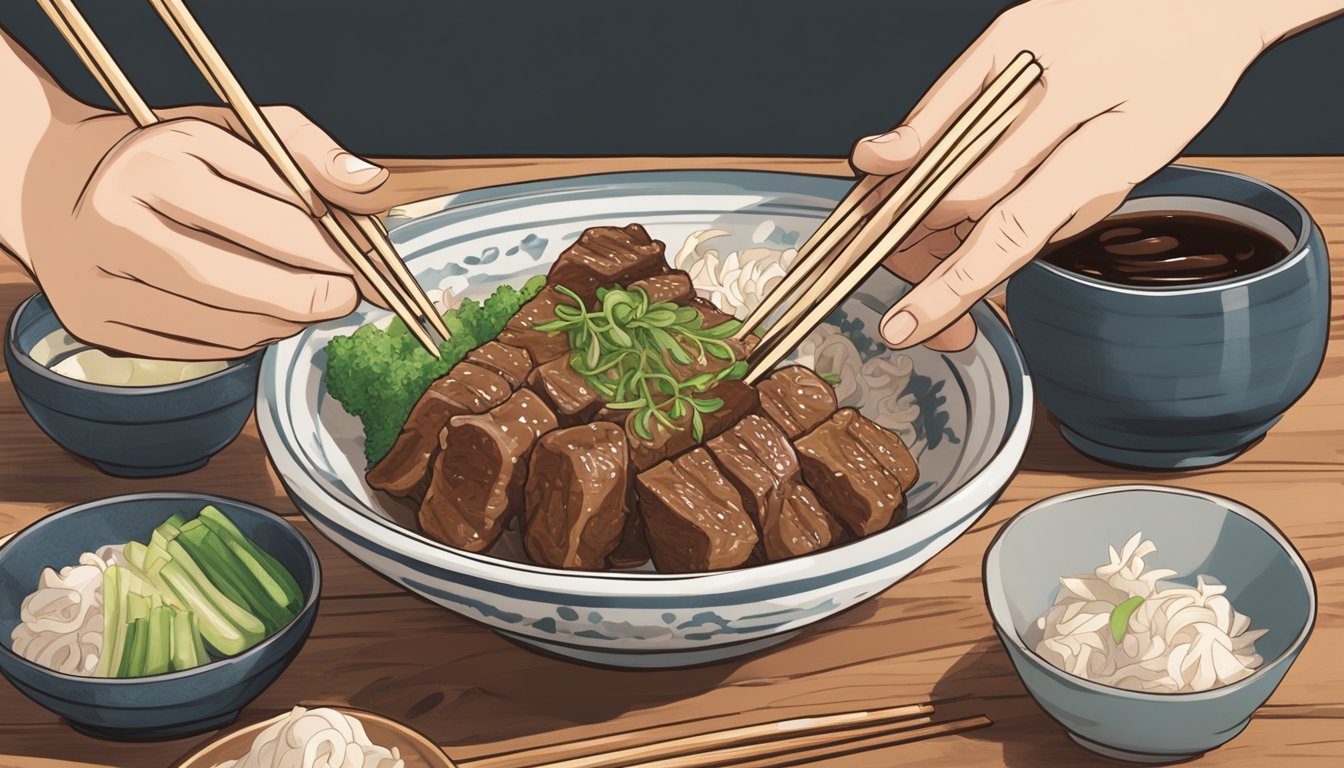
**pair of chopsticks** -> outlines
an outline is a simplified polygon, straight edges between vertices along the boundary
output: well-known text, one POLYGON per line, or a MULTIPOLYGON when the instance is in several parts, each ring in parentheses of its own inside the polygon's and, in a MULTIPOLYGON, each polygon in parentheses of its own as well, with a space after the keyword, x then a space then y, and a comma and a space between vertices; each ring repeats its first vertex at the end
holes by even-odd
MULTIPOLYGON (((330 207, 320 198, 259 109, 254 104, 182 0, 148 0, 219 97, 231 109, 251 141, 269 160, 350 262, 433 356, 440 357, 438 347, 421 323, 421 319, 445 340, 450 336, 433 305, 396 252, 382 223, 372 216, 348 214, 330 207), (357 230, 373 247, 366 255, 346 228, 357 230)), ((115 104, 142 128, 158 122, 159 118, 142 98, 71 0, 36 0, 115 104)))
POLYGON ((710 768, 717 766, 767 768, 804 763, 844 754, 851 754, 991 726, 990 719, 980 716, 934 723, 932 704, 916 704, 869 711, 850 712, 808 718, 792 719, 649 742, 647 731, 626 732, 521 751, 457 761, 458 768, 710 768))
POLYGON ((776 311, 788 303, 780 319, 765 330, 755 349, 746 381, 753 384, 782 361, 894 251, 964 175, 1008 129, 1024 108, 1023 98, 1039 78, 1043 70, 1030 52, 1022 51, 963 112, 904 177, 863 177, 799 251, 794 267, 748 318, 738 336, 744 338, 776 311))

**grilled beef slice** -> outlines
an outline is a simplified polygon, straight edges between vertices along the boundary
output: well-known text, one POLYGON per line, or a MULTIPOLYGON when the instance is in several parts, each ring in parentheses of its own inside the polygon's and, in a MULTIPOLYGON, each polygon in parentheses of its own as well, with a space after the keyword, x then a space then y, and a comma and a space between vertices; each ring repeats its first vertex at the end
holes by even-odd
POLYGON ((856 413, 849 427, 850 431, 898 482, 903 493, 909 493, 918 480, 919 472, 917 462, 901 438, 895 433, 856 413))
POLYGON ((776 371, 759 383, 762 411, 783 430, 788 437, 795 440, 831 416, 838 407, 833 388, 813 371, 801 366, 791 366, 776 371))
POLYGON ((470 352, 465 356, 465 361, 494 372, 502 377, 515 390, 525 383, 534 366, 530 353, 526 349, 506 345, 497 341, 490 341, 470 352))
POLYGON ((642 288, 648 294, 650 303, 668 302, 680 305, 687 305, 696 295, 689 276, 686 272, 679 270, 674 270, 664 274, 657 275, 632 282, 627 287, 628 291, 642 288))
POLYGON ((464 361, 455 366, 445 375, 434 382, 414 406, 398 438, 386 456, 367 472, 366 479, 370 486, 396 496, 419 498, 423 496, 433 458, 438 451, 439 433, 454 417, 482 413, 503 403, 514 390, 509 381, 492 371, 473 363, 464 361))
POLYGON ((750 558, 758 542, 758 535, 737 491, 723 476, 705 449, 697 448, 676 460, 664 462, 637 476, 637 487, 653 560, 659 570, 666 573, 681 573, 719 570, 739 567, 750 558))
POLYGON ((532 299, 525 303, 509 321, 497 338, 498 342, 527 350, 535 363, 539 365, 569 353, 568 335, 562 332, 553 334, 536 330, 534 326, 556 320, 554 310, 557 304, 573 304, 572 300, 555 291, 552 286, 546 286, 532 299))
POLYGON ((568 427, 588 423, 603 405, 603 401, 583 376, 574 370, 570 364, 568 356, 562 356, 534 369, 528 380, 528 387, 541 396, 556 415, 561 427, 568 427))
POLYGON ((600 287, 626 286, 632 282, 669 271, 664 254, 664 243, 652 239, 640 224, 631 224, 625 227, 596 227, 585 230, 576 242, 560 254, 548 275, 548 283, 553 286, 563 286, 581 297, 591 310, 596 301, 596 290, 600 287))
POLYGON ((649 562, 650 554, 646 536, 646 528, 642 514, 639 510, 635 485, 631 482, 631 491, 625 525, 620 540, 607 559, 607 568, 612 569, 630 569, 639 567, 649 562))
MULTIPOLYGON (((642 439, 634 430, 634 419, 638 416, 638 411, 630 411, 625 419, 626 431, 631 449, 632 462, 637 471, 645 471, 661 461, 678 456, 697 445, 691 430, 690 414, 676 422, 679 428, 671 430, 652 419, 650 429, 653 440, 642 439)), ((723 381, 698 397, 718 397, 724 401, 723 407, 712 413, 703 415, 703 440, 718 436, 746 415, 758 412, 759 396, 756 389, 739 381, 723 381)))
POLYGON ((839 523, 823 509, 810 489, 803 483, 797 455, 782 431, 771 421, 761 416, 749 415, 723 434, 709 441, 707 446, 728 480, 740 492, 746 511, 755 521, 760 532, 762 553, 767 561, 781 560, 825 549, 841 540, 845 533, 839 523))
POLYGON ((630 475, 628 469, 628 449, 622 428, 612 423, 595 423, 552 431, 541 437, 531 456, 526 484, 524 545, 529 556, 538 564, 565 569, 600 570, 621 539, 628 514, 630 475))
POLYGON ((420 526, 427 535, 455 547, 475 552, 483 551, 493 544, 510 519, 522 509, 528 461, 538 437, 558 427, 555 418, 539 397, 523 387, 501 405, 484 414, 455 417, 441 435, 440 451, 436 460, 430 485, 419 511, 420 526))
POLYGON ((905 511, 904 481, 913 482, 913 470, 900 468, 904 460, 898 456, 890 440, 900 441, 894 434, 888 439, 874 434, 873 430, 883 431, 852 408, 840 410, 795 443, 804 479, 827 510, 840 519, 853 534, 863 537, 886 528, 905 511))
POLYGON ((719 308, 707 299, 700 297, 696 297, 687 302, 687 306, 691 306, 700 311, 704 318, 702 327, 707 328, 714 327, 736 318, 732 315, 719 308))

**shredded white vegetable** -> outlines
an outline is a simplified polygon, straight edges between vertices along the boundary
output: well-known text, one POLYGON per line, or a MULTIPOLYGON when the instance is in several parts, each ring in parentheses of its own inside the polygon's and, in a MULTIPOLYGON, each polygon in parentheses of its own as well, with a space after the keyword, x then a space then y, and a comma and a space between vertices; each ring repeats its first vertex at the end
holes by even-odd
POLYGON ((20 623, 11 633, 12 650, 20 656, 61 673, 85 676, 94 675, 102 649, 103 629, 103 570, 122 558, 120 545, 102 547, 95 553, 83 553, 75 566, 64 567, 58 572, 51 567, 44 568, 39 577, 37 590, 25 598, 21 606, 20 623))
POLYGON ((1138 532, 1119 551, 1109 546, 1109 563, 1098 567, 1094 573, 1060 578, 1063 588, 1052 607, 1036 624, 1045 634, 1035 649, 1045 660, 1066 672, 1097 683, 1132 690, 1163 693, 1184 693, 1202 691, 1228 685, 1250 676, 1263 662, 1254 645, 1268 630, 1250 630, 1251 619, 1235 610, 1225 595, 1226 587, 1199 574, 1196 588, 1158 583, 1178 574, 1168 569, 1145 570, 1144 558, 1158 550, 1138 532), (1116 607, 1135 598, 1143 599, 1127 618, 1116 607), (1123 633, 1119 642, 1114 639, 1117 631, 1123 633), (1113 614, 1118 627, 1112 628, 1113 614))
MULTIPOLYGON (((864 361, 854 343, 836 326, 824 322, 801 343, 792 361, 821 373, 839 376, 834 386, 840 407, 864 407, 864 412, 883 427, 899 434, 907 446, 915 447, 920 409, 913 394, 902 394, 913 372, 913 359, 908 355, 888 353, 864 361)), ((761 223, 752 235, 753 246, 721 254, 713 241, 729 236, 729 232, 717 229, 697 231, 686 240, 672 260, 674 266, 687 272, 697 293, 727 312, 743 318, 781 281, 797 257, 797 249, 769 248, 768 239, 775 229, 775 223, 767 221, 761 223)))
POLYGON ((766 222, 758 229, 753 238, 759 245, 722 255, 713 247, 704 247, 707 242, 731 235, 725 230, 705 230, 693 233, 672 260, 674 266, 687 272, 699 295, 726 312, 743 317, 761 301, 783 278, 797 256, 797 249, 774 249, 762 244, 774 226, 766 222))
POLYGON ((397 747, 389 749, 372 743, 359 720, 333 709, 295 707, 290 713, 258 734, 249 751, 243 758, 218 764, 215 768, 405 768, 397 747))
POLYGON ((913 359, 907 355, 888 352, 864 361, 854 344, 838 327, 823 323, 807 337, 799 347, 792 361, 818 372, 838 376, 833 386, 840 406, 860 408, 879 425, 898 434, 913 451, 918 441, 916 426, 921 411, 914 395, 903 393, 914 371, 913 359))

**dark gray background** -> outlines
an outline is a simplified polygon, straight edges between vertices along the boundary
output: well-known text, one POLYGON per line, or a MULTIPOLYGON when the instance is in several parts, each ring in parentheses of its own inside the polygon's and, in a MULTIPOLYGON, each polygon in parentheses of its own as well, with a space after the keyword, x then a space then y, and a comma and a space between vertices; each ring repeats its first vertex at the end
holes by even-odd
MULTIPOLYGON (((258 102, 297 104, 356 152, 375 155, 662 154, 846 154, 854 137, 880 131, 900 116, 1006 3, 992 0, 550 0, 193 0, 191 7, 258 102)), ((1337 20, 1273 49, 1247 74, 1221 115, 1189 148, 1197 154, 1344 154, 1344 20, 1337 20)), ((210 93, 144 0, 79 0, 80 6, 150 102, 162 105, 210 100, 210 93)), ((38 56, 70 90, 89 101, 106 101, 31 0, 0 1, 0 24, 38 56)))

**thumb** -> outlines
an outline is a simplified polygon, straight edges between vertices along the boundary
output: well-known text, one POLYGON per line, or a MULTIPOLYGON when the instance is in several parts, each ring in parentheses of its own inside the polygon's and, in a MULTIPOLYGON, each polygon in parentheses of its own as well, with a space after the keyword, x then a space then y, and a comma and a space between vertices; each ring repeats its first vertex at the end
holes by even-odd
POLYGON ((896 304, 882 320, 881 335, 889 346, 903 349, 928 340, 953 323, 997 285, 1027 264, 1050 241, 1065 232, 1076 232, 1104 218, 1120 204, 1133 185, 1125 180, 1134 169, 1110 149, 1125 135, 1114 125, 1103 126, 1087 125, 1063 142, 1025 182, 994 205, 971 231, 960 247, 896 304))
POLYGON ((883 176, 888 176, 902 172, 908 169, 920 155, 922 143, 916 129, 909 125, 902 125, 889 132, 864 138, 857 142, 852 153, 851 161, 855 168, 864 173, 883 176))
POLYGON ((319 195, 339 207, 355 213, 377 213, 383 206, 368 193, 380 188, 389 176, 388 170, 354 154, 339 145, 334 139, 299 110, 286 106, 263 108, 263 112, 279 137, 313 185, 319 195))

